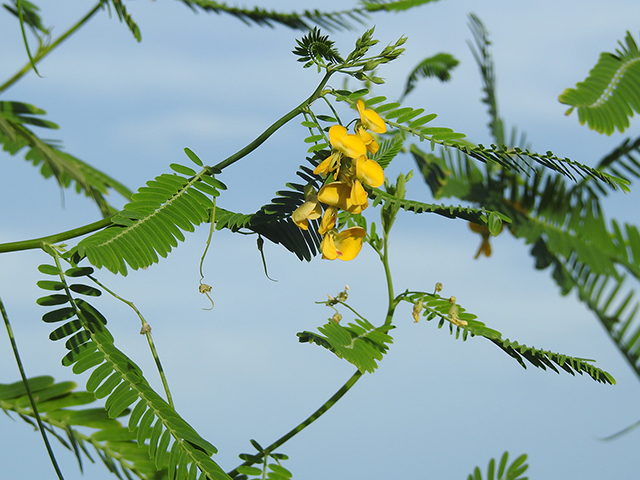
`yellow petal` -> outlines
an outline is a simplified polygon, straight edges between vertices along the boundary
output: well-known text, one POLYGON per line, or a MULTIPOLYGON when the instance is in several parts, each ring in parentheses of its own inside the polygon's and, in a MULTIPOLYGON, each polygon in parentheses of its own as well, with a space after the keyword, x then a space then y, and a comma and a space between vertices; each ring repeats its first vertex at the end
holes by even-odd
POLYGON ((339 158, 339 153, 334 153, 325 159, 314 169, 313 174, 326 175, 333 170, 337 169, 339 158))
POLYGON ((323 237, 321 243, 320 248, 322 252, 322 258, 325 259, 334 260, 338 258, 338 254, 336 250, 336 246, 334 242, 333 236, 329 233, 323 237))
POLYGON ((292 218, 295 224, 300 228, 304 230, 307 230, 308 228, 308 220, 305 218, 303 218, 299 220, 293 219, 293 215, 292 218))
POLYGON ((366 231, 360 227, 352 227, 344 230, 335 236, 334 242, 338 258, 344 261, 348 261, 354 259, 358 254, 362 248, 363 238, 366 237, 366 231))
POLYGON ((304 230, 308 230, 308 220, 318 219, 322 214, 322 208, 318 201, 315 192, 311 197, 311 199, 306 201, 292 212, 292 219, 298 227, 304 230))
POLYGON ((356 133, 357 136, 367 145, 374 141, 374 137, 363 128, 357 128, 356 133))
POLYGON ((358 111, 360 115, 360 121, 363 126, 368 129, 376 133, 385 133, 387 130, 386 125, 382 119, 374 110, 370 109, 366 109, 363 101, 359 99, 356 104, 358 111))
POLYGON ((368 205, 368 196, 359 180, 355 180, 352 187, 351 192, 349 199, 349 203, 356 205, 368 205))
POLYGON ((320 190, 318 194, 318 200, 323 203, 330 206, 346 209, 347 201, 351 192, 350 186, 343 182, 331 182, 331 183, 324 185, 320 190))
POLYGON ((366 154, 366 146, 362 140, 356 135, 348 134, 346 128, 340 125, 335 125, 330 128, 329 133, 330 142, 334 148, 351 158, 357 158, 358 156, 366 154))
POLYGON ((333 206, 326 209, 322 218, 318 231, 319 235, 325 235, 329 231, 334 228, 336 223, 337 217, 337 207, 333 206))
POLYGON ((380 187, 384 182, 384 172, 381 166, 376 161, 369 159, 365 156, 360 156, 356 162, 356 177, 363 183, 371 187, 380 187))

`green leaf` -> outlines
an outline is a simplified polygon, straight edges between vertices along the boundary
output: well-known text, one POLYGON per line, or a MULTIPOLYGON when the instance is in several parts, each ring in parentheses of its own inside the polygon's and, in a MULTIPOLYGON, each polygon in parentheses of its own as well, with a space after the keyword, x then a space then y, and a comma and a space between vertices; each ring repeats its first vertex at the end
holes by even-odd
MULTIPOLYGON (((0 384, 0 400, 5 400, 23 396, 27 394, 27 392, 23 382, 19 381, 11 384, 0 384)), ((28 379, 29 389, 34 393, 42 390, 50 386, 54 383, 54 379, 49 376, 41 376, 28 379)))
POLYGON ((78 277, 87 276, 93 274, 94 270, 92 267, 73 267, 65 271, 65 276, 70 277, 78 277))
POLYGON ((355 366, 362 372, 373 373, 377 367, 377 361, 381 360, 388 348, 387 344, 392 343, 392 338, 386 333, 393 328, 393 325, 384 325, 380 327, 375 327, 366 320, 357 319, 355 324, 351 323, 347 326, 343 326, 332 320, 318 329, 324 336, 317 335, 311 332, 302 332, 297 334, 300 342, 315 343, 330 350, 340 358, 344 359, 355 366))
POLYGON ((69 302, 69 298, 67 295, 57 294, 47 296, 38 298, 36 301, 37 304, 43 306, 51 306, 64 304, 69 302))
POLYGON ((43 280, 37 282, 37 286, 42 289, 47 290, 57 291, 65 289, 64 288, 64 284, 58 281, 47 281, 43 280))
POLYGON ((38 269, 41 273, 49 275, 58 276, 62 273, 61 272, 60 269, 55 266, 46 264, 41 264, 43 265, 39 265, 38 269))
POLYGON ((436 77, 443 82, 450 80, 451 76, 450 72, 460 63, 452 55, 445 53, 439 53, 434 56, 425 59, 417 66, 413 69, 409 76, 402 96, 404 97, 414 89, 419 79, 424 78, 436 77))
POLYGON ((616 50, 616 54, 602 53, 598 62, 592 70, 586 80, 577 84, 575 89, 568 88, 559 97, 559 102, 572 106, 566 111, 567 116, 577 107, 578 113, 578 118, 581 125, 588 124, 589 128, 605 134, 610 135, 617 129, 622 132, 629 127, 629 118, 640 111, 640 52, 636 43, 631 34, 627 32, 624 45, 620 42, 620 49, 616 50))
POLYGON ((184 150, 186 155, 190 158, 189 159, 197 165, 201 167, 203 166, 203 163, 197 155, 190 149, 189 148, 185 148, 184 150))
POLYGON ((52 323, 65 320, 75 316, 76 312, 73 307, 65 307, 60 309, 59 309, 48 312, 42 316, 42 320, 47 323, 52 323))
POLYGON ((188 167, 176 163, 172 163, 171 165, 170 163, 170 168, 178 173, 189 176, 195 176, 196 172, 192 169, 188 167))
POLYGON ((102 295, 102 293, 99 289, 87 285, 79 284, 69 284, 69 289, 76 293, 88 296, 92 296, 96 297, 102 295))

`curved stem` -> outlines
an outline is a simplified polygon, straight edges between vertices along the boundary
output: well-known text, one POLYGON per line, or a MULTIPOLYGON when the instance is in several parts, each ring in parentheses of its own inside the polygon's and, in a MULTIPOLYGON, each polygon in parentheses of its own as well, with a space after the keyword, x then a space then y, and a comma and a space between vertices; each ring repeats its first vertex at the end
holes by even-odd
MULTIPOLYGON (((341 397, 345 395, 362 376, 362 372, 358 370, 350 378, 340 389, 317 410, 305 420, 286 434, 274 442, 262 451, 254 456, 255 461, 246 461, 240 466, 249 466, 255 464, 264 458, 301 431, 315 421, 334 405, 341 397)), ((237 468, 227 473, 232 479, 238 474, 237 468)))
POLYGON ((0 85, 0 94, 15 83, 33 68, 36 72, 35 67, 36 64, 61 43, 77 30, 93 16, 102 6, 102 2, 98 2, 93 9, 62 35, 53 42, 47 46, 39 48, 36 54, 25 66, 9 79, 4 84, 0 85))
POLYGON ((53 244, 90 233, 111 225, 111 217, 108 217, 93 223, 60 233, 34 239, 0 244, 0 253, 12 252, 16 251, 40 248, 47 244, 53 244))
POLYGON ((373 248, 378 254, 383 265, 387 285, 388 299, 388 309, 384 324, 389 326, 392 322, 395 309, 400 300, 395 297, 391 272, 389 265, 388 249, 389 229, 385 228, 383 230, 383 247, 382 251, 372 244, 373 248))
POLYGON ((145 318, 135 305, 130 301, 123 298, 107 287, 91 275, 87 275, 91 280, 115 298, 121 301, 130 307, 138 316, 142 323, 142 328, 141 333, 146 336, 150 350, 154 359, 167 399, 167 403, 173 408, 175 408, 173 402, 167 379, 154 343, 151 334, 151 329, 148 325, 145 318))
POLYGON ((304 111, 304 109, 314 101, 321 96, 323 90, 330 77, 334 72, 329 70, 323 78, 314 92, 297 107, 292 110, 276 121, 254 140, 246 146, 231 156, 216 165, 212 167, 214 171, 218 169, 221 170, 236 162, 256 149, 270 137, 274 133, 285 124, 304 111))

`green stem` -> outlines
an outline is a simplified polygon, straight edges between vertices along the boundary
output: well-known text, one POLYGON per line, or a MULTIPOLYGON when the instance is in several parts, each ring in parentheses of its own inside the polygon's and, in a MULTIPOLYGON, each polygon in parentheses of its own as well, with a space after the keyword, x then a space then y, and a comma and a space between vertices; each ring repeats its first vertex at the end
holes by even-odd
POLYGON ((387 315, 385 319, 385 325, 391 325, 396 306, 399 302, 395 297, 394 292, 391 271, 389 266, 388 249, 388 230, 384 228, 383 239, 384 243, 383 248, 383 252, 378 252, 382 261, 385 273, 388 295, 388 308, 387 315))
POLYGON ((211 241, 214 230, 216 214, 216 197, 213 197, 213 206, 211 216, 210 229, 208 237, 206 241, 206 245, 200 261, 199 271, 201 276, 200 284, 204 278, 203 270, 203 266, 211 241))
POLYGON ((0 253, 12 252, 17 251, 41 248, 47 244, 55 244, 71 238, 73 238, 87 234, 101 229, 111 225, 111 217, 109 217, 87 225, 53 235, 23 241, 0 244, 0 253))
POLYGON ((140 319, 142 323, 143 329, 141 333, 145 334, 153 357, 162 382, 165 393, 167 397, 167 403, 173 408, 175 408, 172 399, 166 376, 150 332, 150 327, 147 327, 146 333, 144 328, 147 323, 145 319, 141 313, 133 303, 123 298, 108 288, 94 277, 90 275, 87 277, 115 298, 121 301, 133 309, 140 319))
POLYGON ((46 448, 57 475, 60 480, 65 480, 58 465, 54 454, 50 444, 43 424, 37 409, 35 400, 32 394, 26 374, 24 370, 18 350, 17 344, 13 335, 12 329, 2 300, 0 298, 0 312, 3 318, 10 341, 16 362, 31 405, 32 410, 42 436, 46 448))
POLYGON ((223 169, 238 161, 256 149, 281 127, 304 111, 304 109, 314 101, 321 96, 323 90, 330 77, 334 72, 329 70, 323 78, 314 92, 298 106, 286 114, 275 122, 260 135, 246 146, 231 156, 211 168, 215 171, 223 169))
MULTIPOLYGON (((349 391, 358 380, 362 377, 363 373, 358 370, 350 378, 340 389, 317 410, 305 420, 279 439, 274 442, 262 451, 255 455, 255 461, 245 461, 241 466, 250 466, 260 461, 316 420, 328 410, 349 391)), ((227 473, 232 479, 238 474, 237 468, 227 473)))
POLYGON ((102 2, 98 2, 94 8, 67 31, 53 42, 47 46, 43 47, 41 46, 35 56, 19 71, 12 77, 0 86, 0 93, 1 93, 11 86, 26 74, 32 67, 35 71, 35 65, 49 53, 83 25, 85 23, 102 7, 102 2))
MULTIPOLYGON (((326 73, 318 86, 312 95, 295 108, 276 121, 254 140, 246 146, 231 156, 211 168, 215 171, 221 170, 243 158, 257 148, 269 138, 272 134, 289 121, 302 112, 309 105, 314 101, 321 96, 323 89, 333 72, 326 73)), ((23 241, 0 244, 0 253, 40 248, 46 244, 54 244, 72 238, 96 231, 111 225, 111 217, 87 225, 54 235, 23 241)))

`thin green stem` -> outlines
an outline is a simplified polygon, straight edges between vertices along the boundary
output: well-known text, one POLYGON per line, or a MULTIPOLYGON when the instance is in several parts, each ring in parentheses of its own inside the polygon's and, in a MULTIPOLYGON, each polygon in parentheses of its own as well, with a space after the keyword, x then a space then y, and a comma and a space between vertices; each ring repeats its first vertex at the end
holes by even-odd
POLYGON ((398 301, 395 297, 391 272, 389 265, 388 248, 388 230, 384 228, 383 237, 383 252, 379 252, 380 257, 384 268, 387 286, 388 298, 388 308, 387 315, 385 319, 385 325, 389 325, 392 323, 393 317, 398 301))
MULTIPOLYGON (((363 373, 358 369, 340 389, 317 410, 305 420, 286 434, 274 442, 262 451, 255 455, 255 461, 245 461, 241 466, 250 466, 260 461, 282 445, 316 420, 327 411, 350 390, 357 381, 362 377, 363 373)), ((238 474, 237 468, 227 473, 232 479, 238 474)))
MULTIPOLYGON (((312 95, 295 108, 276 121, 254 140, 246 146, 231 156, 211 168, 215 171, 221 170, 243 158, 257 148, 282 126, 299 114, 303 112, 305 108, 318 98, 320 97, 323 89, 333 72, 327 72, 312 95)), ((49 236, 23 241, 0 244, 0 253, 17 251, 31 249, 41 248, 46 244, 53 244, 99 230, 112 224, 111 217, 71 230, 49 236)))
POLYGON ((256 149, 281 127, 304 111, 304 109, 314 101, 321 96, 323 90, 330 77, 335 72, 328 71, 323 78, 314 92, 305 100, 299 105, 279 119, 270 126, 261 134, 249 144, 231 156, 212 167, 214 171, 223 169, 238 161, 256 149))
POLYGON ((206 245, 200 261, 199 270, 201 277, 200 282, 204 279, 203 268, 204 261, 206 257, 211 241, 214 229, 216 213, 216 199, 217 198, 213 197, 213 204, 211 216, 210 229, 207 240, 206 241, 206 245))
POLYGON ((60 233, 34 239, 8 243, 0 244, 0 253, 12 252, 17 251, 41 248, 45 245, 50 244, 54 244, 99 230, 112 224, 110 216, 93 223, 60 233))
POLYGON ((0 85, 0 93, 4 92, 4 91, 15 83, 33 68, 35 71, 35 65, 60 44, 65 40, 91 18, 101 7, 102 3, 98 2, 94 8, 69 29, 63 34, 50 44, 46 46, 40 46, 36 54, 25 66, 9 79, 4 84, 0 85))
POLYGON ((33 397, 29 384, 18 350, 17 344, 14 337, 8 316, 4 307, 2 300, 0 298, 0 312, 3 318, 4 322, 9 338, 17 365, 30 402, 33 414, 36 420, 52 464, 57 475, 60 480, 64 480, 64 478, 58 464, 50 444, 43 424, 37 409, 35 400, 33 397))
POLYGON ((95 283, 115 298, 121 301, 133 309, 140 319, 142 323, 142 327, 141 334, 145 334, 153 357, 162 382, 165 393, 167 397, 167 402, 173 409, 174 407, 171 394, 163 367, 151 336, 151 330, 142 314, 137 308, 134 303, 123 298, 111 290, 91 275, 87 276, 95 283))

